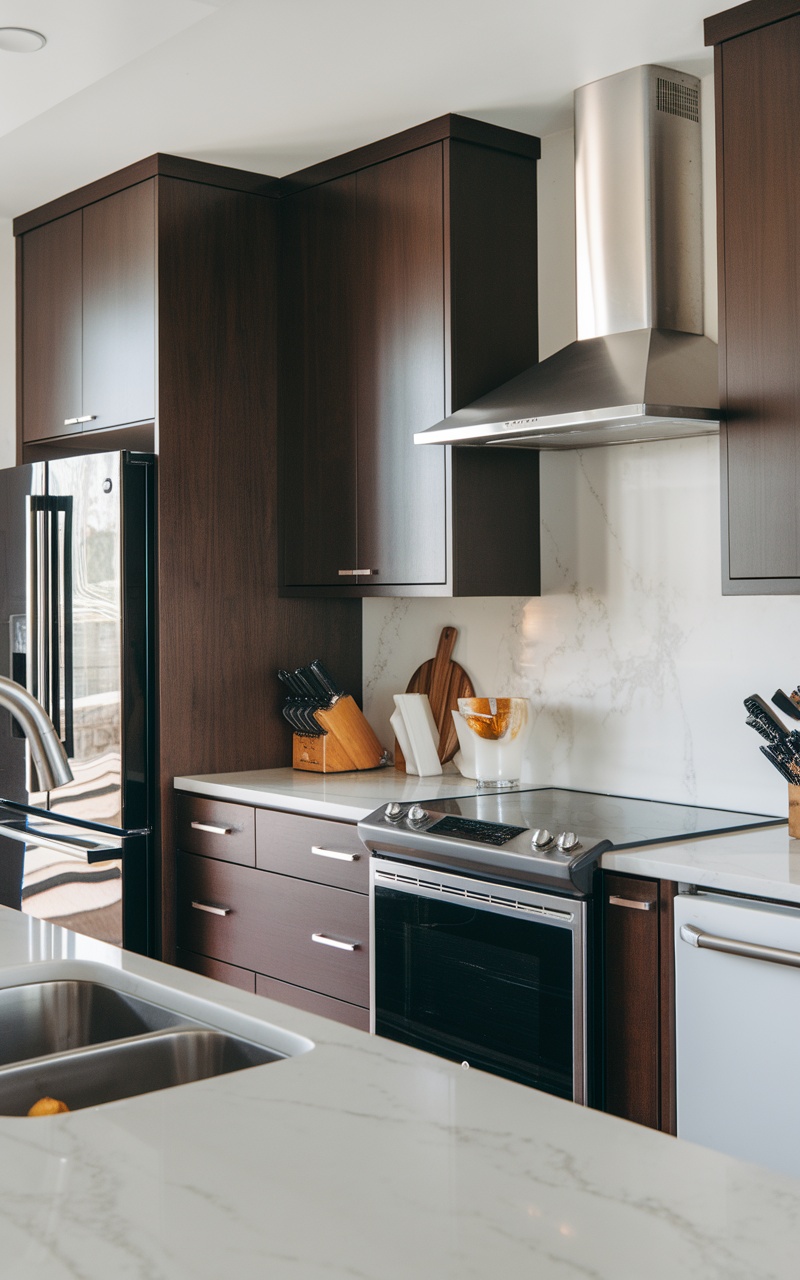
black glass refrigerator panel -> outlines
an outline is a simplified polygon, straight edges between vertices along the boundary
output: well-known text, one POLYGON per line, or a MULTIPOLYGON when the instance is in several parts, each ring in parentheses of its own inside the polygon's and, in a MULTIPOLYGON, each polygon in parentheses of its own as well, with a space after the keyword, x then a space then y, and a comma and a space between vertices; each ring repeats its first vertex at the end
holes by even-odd
MULTIPOLYGON (((123 859, 93 866, 69 852, 2 841, 3 854, 13 847, 17 868, 7 877, 0 876, 0 902, 134 950, 155 952, 151 829, 155 807, 154 706, 154 459, 147 455, 114 452, 70 457, 0 472, 0 633, 0 670, 28 688, 42 702, 67 752, 74 780, 50 793, 41 789, 25 743, 9 713, 0 711, 0 797, 35 808, 31 826, 50 820, 53 831, 68 833, 81 823, 123 836, 123 859), (57 819, 70 819, 71 828, 58 827, 57 819), (20 877, 20 850, 26 851, 20 877)), ((3 810, 0 822, 21 820, 3 810)))
POLYGON ((571 1100, 573 1096, 573 938, 569 930, 380 887, 375 894, 375 975, 376 1032, 401 1042, 532 1086, 571 1100))

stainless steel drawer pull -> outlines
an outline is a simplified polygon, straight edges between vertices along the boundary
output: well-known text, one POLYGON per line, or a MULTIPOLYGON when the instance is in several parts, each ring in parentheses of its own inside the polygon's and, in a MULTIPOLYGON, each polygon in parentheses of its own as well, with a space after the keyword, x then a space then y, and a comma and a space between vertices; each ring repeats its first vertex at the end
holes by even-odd
POLYGON ((339 576, 372 576, 377 575, 379 571, 376 569, 341 569, 337 572, 339 576))
POLYGON ((232 913, 231 907, 224 907, 196 901, 192 901, 191 905, 194 909, 211 914, 224 917, 232 913))
POLYGON ((88 422, 96 420, 97 415, 91 414, 83 415, 77 418, 77 422, 82 424, 88 422))
POLYGON ((77 417, 73 417, 64 419, 64 425, 67 426, 78 425, 81 420, 77 417))
POLYGON ((705 933, 691 925, 681 925, 680 934, 683 941, 693 946, 747 958, 800 968, 800 953, 705 933))
POLYGON ((649 911, 654 910, 656 905, 655 901, 644 901, 632 900, 612 895, 610 895, 608 900, 609 904, 638 910, 649 911))
POLYGON ((361 947, 359 943, 349 943, 338 939, 332 938, 320 933, 313 933, 311 936, 313 942, 343 950, 353 952, 361 947))
POLYGON ((348 853, 317 846, 311 846, 311 852, 315 855, 343 861, 352 862, 359 860, 360 854, 348 853))
POLYGON ((193 821, 191 823, 192 829, 223 836, 232 834, 234 828, 228 827, 224 827, 193 821))

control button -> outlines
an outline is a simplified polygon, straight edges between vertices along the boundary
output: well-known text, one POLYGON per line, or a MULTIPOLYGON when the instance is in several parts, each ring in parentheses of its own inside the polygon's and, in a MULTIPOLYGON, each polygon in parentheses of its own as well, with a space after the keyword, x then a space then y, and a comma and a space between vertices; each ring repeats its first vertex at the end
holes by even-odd
POLYGON ((419 825, 425 822, 429 818, 429 814, 425 809, 418 805, 412 805, 408 812, 407 821, 409 825, 419 825))
POLYGON ((546 829, 537 829, 532 833, 531 845, 534 850, 543 850, 553 842, 553 835, 546 829))
POLYGON ((399 821, 403 812, 402 806, 396 802, 391 802, 386 805, 385 812, 385 817, 388 822, 395 823, 399 821))
POLYGON ((562 832, 557 839, 557 846, 562 852, 567 853, 571 852, 580 848, 579 842, 574 832, 562 832))

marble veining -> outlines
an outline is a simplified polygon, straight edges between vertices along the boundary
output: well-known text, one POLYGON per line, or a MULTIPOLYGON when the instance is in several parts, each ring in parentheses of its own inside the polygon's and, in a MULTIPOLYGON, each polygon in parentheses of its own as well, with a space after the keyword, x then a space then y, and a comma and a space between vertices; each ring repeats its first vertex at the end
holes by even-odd
POLYGON ((786 784, 758 751, 759 739, 745 724, 743 698, 756 691, 768 699, 778 686, 790 691, 800 679, 795 640, 799 606, 795 596, 722 597, 719 542, 719 442, 713 437, 541 454, 542 594, 539 598, 364 600, 365 710, 382 741, 389 746, 392 693, 404 689, 415 667, 433 653, 443 624, 459 628, 455 657, 471 676, 479 694, 518 694, 531 698, 533 725, 526 750, 523 782, 559 785, 769 813, 787 813, 786 784))
POLYGON ((21 1280, 212 1280, 220 1277, 385 1280, 535 1276, 540 1280, 794 1280, 800 1227, 800 1182, 489 1076, 166 966, 111 949, 3 909, 0 913, 0 982, 24 973, 26 961, 108 962, 113 954, 129 981, 163 979, 171 995, 220 1001, 231 1014, 259 1017, 314 1040, 314 1049, 295 1059, 44 1120, 0 1117, 0 1245, 3 1274, 21 1280))

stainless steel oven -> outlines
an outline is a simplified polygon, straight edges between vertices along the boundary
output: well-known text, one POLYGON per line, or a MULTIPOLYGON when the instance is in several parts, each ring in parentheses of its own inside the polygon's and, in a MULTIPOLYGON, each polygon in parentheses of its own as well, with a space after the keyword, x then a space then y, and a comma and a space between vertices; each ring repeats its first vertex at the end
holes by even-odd
POLYGON ((371 861, 372 993, 371 1028, 375 1032, 472 1067, 477 1067, 583 1104, 589 1100, 589 1016, 587 980, 587 900, 539 892, 466 875, 447 873, 374 855, 371 861))

